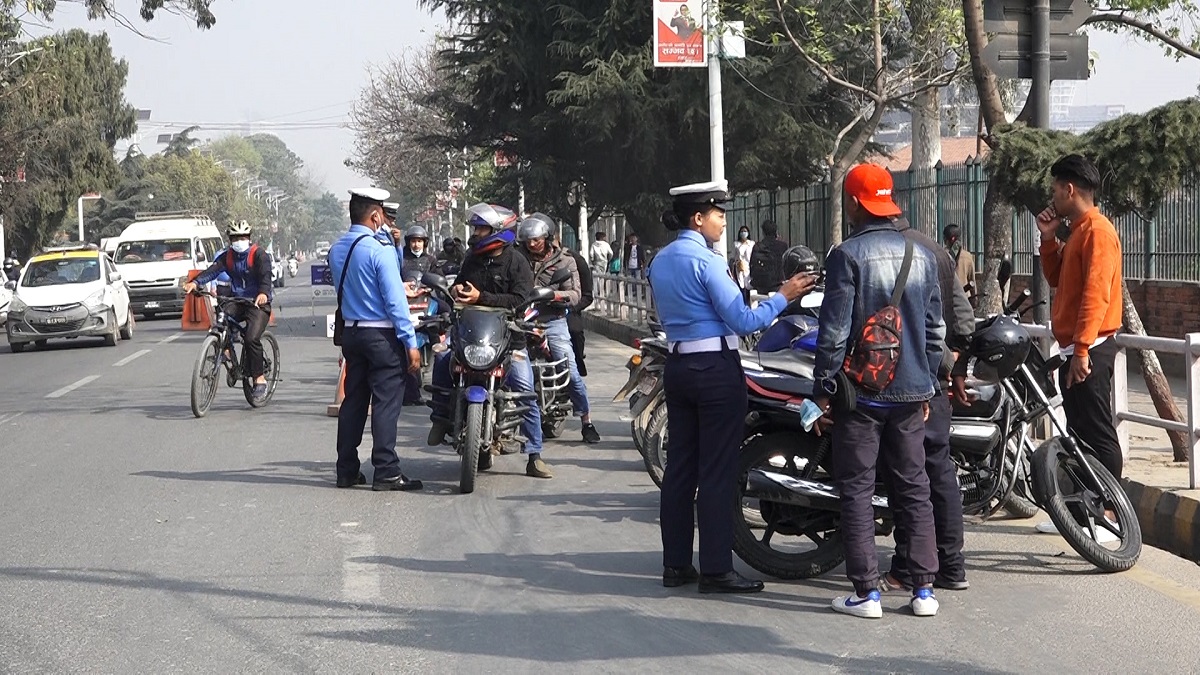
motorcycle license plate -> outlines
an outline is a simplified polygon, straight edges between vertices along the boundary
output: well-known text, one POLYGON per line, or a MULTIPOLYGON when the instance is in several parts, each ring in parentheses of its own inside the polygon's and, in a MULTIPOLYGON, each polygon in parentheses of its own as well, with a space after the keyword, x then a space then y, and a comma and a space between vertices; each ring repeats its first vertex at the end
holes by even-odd
POLYGON ((159 302, 146 302, 144 306, 147 309, 151 309, 158 308, 159 306, 159 302))
POLYGON ((637 386, 637 391, 643 395, 649 395, 658 383, 658 375, 654 373, 645 372, 640 374, 637 386))

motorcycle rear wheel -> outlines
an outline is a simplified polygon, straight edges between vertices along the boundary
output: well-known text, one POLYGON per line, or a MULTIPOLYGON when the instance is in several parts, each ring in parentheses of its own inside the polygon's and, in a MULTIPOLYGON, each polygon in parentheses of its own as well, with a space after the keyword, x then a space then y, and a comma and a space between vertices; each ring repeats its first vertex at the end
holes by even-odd
POLYGON ((1140 555, 1142 544, 1140 524, 1133 506, 1118 480, 1094 457, 1085 454, 1085 460, 1113 499, 1104 502, 1095 487, 1088 485, 1087 475, 1075 456, 1068 451, 1060 438, 1052 438, 1041 445, 1033 455, 1032 463, 1035 492, 1061 535, 1086 560, 1105 572, 1127 571, 1135 565, 1140 555), (1114 512, 1117 532, 1110 532, 1120 537, 1119 547, 1112 549, 1096 541, 1095 533, 1105 528, 1103 514, 1106 507, 1114 512))
POLYGON ((484 403, 468 403, 466 411, 466 419, 461 460, 460 481, 460 493, 467 494, 474 491, 479 464, 481 448, 483 444, 483 431, 484 403))
MULTIPOLYGON (((781 579, 803 579, 817 577, 837 567, 844 559, 844 551, 837 513, 789 505, 761 502, 745 495, 749 470, 759 467, 799 476, 806 465, 818 453, 818 444, 810 435, 791 432, 776 432, 751 437, 744 442, 740 452, 738 483, 732 507, 735 511, 734 528, 734 550, 741 559, 759 572, 781 579), (772 546, 772 540, 778 533, 790 538, 806 538, 815 548, 781 550, 772 546), (757 501, 757 506, 746 505, 747 500, 757 501), (762 530, 762 537, 756 536, 754 530, 762 530), (761 515, 760 521, 751 514, 761 515)), ((830 476, 818 467, 810 479, 828 483, 830 476)))

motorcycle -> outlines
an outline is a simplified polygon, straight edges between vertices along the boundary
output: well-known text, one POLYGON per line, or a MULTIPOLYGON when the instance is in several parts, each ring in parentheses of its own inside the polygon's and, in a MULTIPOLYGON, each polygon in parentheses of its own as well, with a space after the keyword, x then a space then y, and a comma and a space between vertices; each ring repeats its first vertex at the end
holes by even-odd
POLYGON ((449 396, 451 403, 450 417, 452 443, 461 458, 460 493, 474 492, 478 472, 491 469, 493 455, 502 454, 503 444, 515 442, 515 433, 530 405, 537 405, 539 392, 512 392, 504 387, 505 375, 513 358, 512 337, 515 332, 535 334, 537 326, 518 318, 529 307, 553 300, 555 292, 548 288, 536 288, 524 304, 514 310, 471 305, 455 307, 445 277, 427 272, 422 278, 423 284, 430 289, 437 301, 455 308, 448 314, 443 314, 421 320, 418 329, 428 335, 449 331, 450 365, 454 380, 452 389, 430 384, 425 387, 427 392, 449 396))
MULTIPOLYGON (((1002 508, 1022 507, 1035 513, 1038 506, 1044 506, 1061 533, 1080 555, 1102 570, 1112 572, 1132 568, 1140 553, 1142 533, 1132 506, 1117 481, 1094 458, 1083 452, 1083 443, 1051 412, 1057 403, 1054 375, 1062 360, 1044 358, 1039 350, 1032 348, 1015 374, 994 383, 972 382, 978 398, 969 408, 955 408, 951 429, 951 454, 957 466, 966 514, 988 518, 1002 508), (1057 435, 1035 448, 1028 432, 1048 415, 1057 435), (1096 541, 1097 525, 1118 537, 1119 547, 1110 550, 1096 541), (1106 511, 1114 514, 1115 522, 1106 518, 1106 511)), ((813 395, 812 361, 802 352, 760 358, 758 370, 747 368, 747 384, 752 394, 747 435, 741 453, 734 547, 740 557, 760 572, 787 579, 810 578, 831 570, 843 561, 840 521, 840 495, 829 474, 830 439, 802 431, 799 418, 800 405, 813 395)), ((895 521, 881 485, 873 499, 877 536, 889 535, 895 521)), ((1024 293, 1003 312, 1014 319, 1030 294, 1024 293)))
MULTIPOLYGON (((562 434, 565 423, 572 410, 569 393, 570 381, 570 371, 567 356, 556 360, 553 356, 543 330, 540 326, 527 335, 529 350, 535 377, 535 388, 541 412, 542 431, 545 438, 559 438, 562 434)), ((531 307, 525 311, 524 322, 536 324, 536 320, 539 315, 538 307, 531 307)))
POLYGON ((643 458, 647 473, 660 488, 663 475, 661 467, 665 466, 667 421, 663 376, 668 350, 665 334, 659 324, 651 322, 653 336, 638 340, 639 353, 631 356, 625 367, 630 371, 629 379, 613 398, 614 403, 629 398, 631 414, 631 433, 636 447, 643 458))
POLYGON ((293 278, 297 275, 298 271, 298 261, 294 257, 287 260, 287 269, 289 277, 293 278))

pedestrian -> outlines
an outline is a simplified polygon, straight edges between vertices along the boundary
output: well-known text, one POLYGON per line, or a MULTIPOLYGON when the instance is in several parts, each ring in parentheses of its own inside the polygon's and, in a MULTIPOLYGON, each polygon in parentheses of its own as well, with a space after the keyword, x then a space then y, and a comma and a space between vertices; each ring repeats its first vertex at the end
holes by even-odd
MULTIPOLYGON (((938 390, 930 402, 930 411, 924 429, 925 467, 929 479, 938 556, 938 572, 934 582, 934 587, 952 590, 965 590, 969 587, 965 568, 962 496, 957 474, 957 466, 950 455, 951 397, 964 407, 970 405, 966 390, 964 374, 952 374, 957 359, 968 347, 975 328, 975 319, 971 303, 956 274, 956 266, 948 251, 930 237, 910 226, 907 220, 898 218, 897 223, 905 237, 923 248, 936 260, 939 291, 943 300, 942 312, 947 334, 943 357, 937 380, 938 390)), ((909 534, 905 526, 897 524, 893 532, 895 548, 890 571, 884 576, 885 590, 911 589, 907 555, 909 534)))
POLYGON ((743 226, 738 229, 737 240, 734 245, 735 251, 735 259, 736 281, 743 294, 744 299, 748 302, 751 288, 750 283, 750 261, 755 242, 751 239, 748 227, 743 226))
POLYGON ((345 397, 339 410, 337 441, 337 487, 344 488, 365 484, 366 480, 360 469, 358 451, 370 407, 372 439, 373 491, 422 490, 422 482, 408 478, 401 471, 396 451, 397 423, 405 393, 405 371, 419 371, 421 362, 395 249, 374 237, 386 221, 383 204, 390 195, 386 190, 372 188, 350 190, 349 214, 352 224, 348 231, 331 246, 328 258, 333 278, 337 279, 338 306, 344 321, 342 352, 345 364, 345 397))
MULTIPOLYGON (((1119 482, 1123 472, 1123 458, 1111 411, 1111 383, 1118 346, 1113 339, 1122 327, 1122 247, 1114 226, 1096 207, 1096 194, 1102 183, 1098 167, 1084 157, 1073 153, 1052 164, 1053 203, 1036 218, 1041 237, 1040 252, 1043 272, 1050 287, 1056 289, 1052 309, 1052 331, 1067 361, 1058 371, 1066 423, 1119 482)), ((1097 537, 1113 540, 1116 535, 1101 527, 1097 537)), ((1038 526, 1039 531, 1056 531, 1049 522, 1038 526)))
POLYGON ((607 240, 607 234, 603 231, 597 231, 594 235, 594 240, 590 247, 589 255, 591 269, 597 274, 608 274, 613 256, 613 251, 611 246, 607 240))
POLYGON ((591 306, 594 300, 594 283, 593 272, 588 266, 582 255, 572 249, 567 252, 574 258, 579 271, 581 300, 575 305, 571 307, 567 315, 567 320, 572 346, 580 376, 584 377, 588 375, 585 359, 585 328, 583 323, 582 314, 584 310, 591 306))
POLYGON ((975 265, 973 256, 964 246, 961 240, 961 229, 958 224, 950 223, 943 230, 943 238, 946 250, 955 264, 956 275, 960 284, 969 296, 974 296, 977 292, 975 277, 975 265))
POLYGON ((777 225, 774 221, 766 220, 761 225, 762 237, 754 247, 749 262, 750 286, 763 295, 777 291, 783 281, 783 256, 789 247, 786 241, 779 238, 777 225))
POLYGON ((878 468, 882 467, 892 489, 888 496, 893 512, 908 534, 908 574, 914 589, 910 607, 917 616, 934 616, 939 608, 931 586, 939 567, 929 481, 925 468, 924 426, 941 364, 945 332, 936 264, 933 256, 904 236, 897 221, 902 212, 892 199, 893 179, 886 169, 876 164, 860 164, 845 176, 846 213, 853 227, 850 236, 827 256, 825 289, 814 372, 818 393, 813 402, 828 413, 832 396, 850 404, 833 409, 832 476, 841 494, 841 522, 847 573, 856 593, 832 600, 833 610, 865 618, 881 618, 880 579, 875 543, 874 495, 878 468), (889 331, 899 329, 899 341, 889 331))
POLYGON ((648 261, 646 247, 640 244, 638 234, 632 233, 626 237, 626 242, 624 247, 622 267, 626 274, 638 278, 643 278, 645 275, 645 269, 648 261))
POLYGON ((664 214, 663 223, 670 230, 680 230, 678 237, 655 256, 649 275, 653 296, 668 342, 669 353, 664 373, 668 426, 668 457, 661 493, 660 522, 663 547, 663 586, 678 587, 698 580, 701 593, 746 593, 761 591, 764 583, 743 577, 733 569, 732 548, 738 458, 747 407, 745 383, 738 351, 738 336, 765 329, 789 303, 815 287, 815 275, 797 275, 783 284, 778 294, 752 309, 741 301, 738 287, 729 275, 724 256, 707 247, 721 238, 725 227, 725 205, 730 201, 724 181, 673 188, 673 209, 664 214), (694 535, 698 520, 700 542, 699 573, 692 563, 694 535))

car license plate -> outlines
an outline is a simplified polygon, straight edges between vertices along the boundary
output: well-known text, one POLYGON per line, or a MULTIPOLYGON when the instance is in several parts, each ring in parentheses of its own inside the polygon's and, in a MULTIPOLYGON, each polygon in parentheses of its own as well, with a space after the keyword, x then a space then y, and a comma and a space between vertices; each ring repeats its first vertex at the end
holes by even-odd
POLYGON ((144 306, 145 308, 150 309, 158 308, 159 306, 159 302, 146 302, 144 306))
POLYGON ((65 317, 48 317, 44 323, 48 325, 64 324, 68 321, 65 317))
POLYGON ((639 375, 639 381, 637 387, 637 391, 643 395, 649 395, 656 385, 658 381, 658 377, 655 373, 644 372, 639 375))

